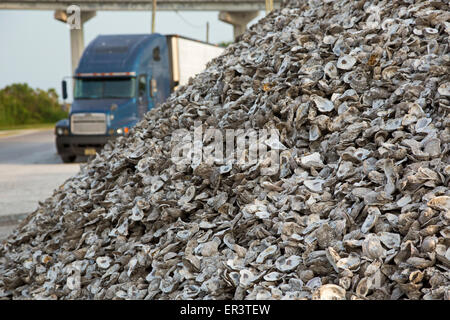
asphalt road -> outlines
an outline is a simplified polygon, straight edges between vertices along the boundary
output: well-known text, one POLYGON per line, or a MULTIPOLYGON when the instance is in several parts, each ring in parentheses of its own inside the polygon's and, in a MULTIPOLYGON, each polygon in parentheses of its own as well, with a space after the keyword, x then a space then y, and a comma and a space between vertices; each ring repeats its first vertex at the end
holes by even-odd
MULTIPOLYGON (((34 211, 38 206, 38 201, 42 201, 52 195, 54 190, 60 186, 68 178, 78 172, 80 163, 68 164, 64 164, 56 153, 55 138, 52 128, 47 130, 24 130, 19 133, 0 136, 0 227, 4 227, 9 232, 14 221, 21 218, 34 211)), ((0 238, 4 237, 4 232, 0 229, 0 238)))
POLYGON ((54 130, 49 129, 47 130, 24 130, 20 131, 16 134, 8 135, 4 137, 0 137, 0 165, 7 164, 23 164, 27 165, 32 164, 61 164, 62 162, 56 152, 54 130))
POLYGON ((17 225, 16 223, 14 224, 7 224, 1 225, 0 223, 0 241, 8 237, 13 231, 17 225))

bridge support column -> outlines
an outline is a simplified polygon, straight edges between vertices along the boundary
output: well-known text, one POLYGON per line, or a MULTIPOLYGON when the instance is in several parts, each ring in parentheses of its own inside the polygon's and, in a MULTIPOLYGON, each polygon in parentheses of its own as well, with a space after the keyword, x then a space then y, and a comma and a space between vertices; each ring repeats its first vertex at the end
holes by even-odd
POLYGON ((244 11, 240 12, 236 11, 221 11, 219 14, 219 20, 233 25, 234 37, 235 39, 246 31, 246 27, 249 22, 258 16, 259 11, 244 11))
MULTIPOLYGON (((84 11, 80 12, 79 19, 79 28, 70 28, 70 33, 71 55, 72 75, 73 75, 77 67, 82 54, 84 49, 84 23, 91 19, 96 15, 96 11, 84 11)), ((60 10, 56 10, 53 18, 67 24, 68 18, 66 11, 60 10)))

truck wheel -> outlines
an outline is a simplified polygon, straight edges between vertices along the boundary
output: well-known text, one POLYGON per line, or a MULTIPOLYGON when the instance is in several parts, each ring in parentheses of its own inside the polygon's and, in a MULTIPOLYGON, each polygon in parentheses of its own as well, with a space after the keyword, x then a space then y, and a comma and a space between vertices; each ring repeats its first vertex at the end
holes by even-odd
POLYGON ((61 156, 62 161, 65 163, 73 163, 75 161, 76 157, 75 155, 63 155, 65 156, 61 156))

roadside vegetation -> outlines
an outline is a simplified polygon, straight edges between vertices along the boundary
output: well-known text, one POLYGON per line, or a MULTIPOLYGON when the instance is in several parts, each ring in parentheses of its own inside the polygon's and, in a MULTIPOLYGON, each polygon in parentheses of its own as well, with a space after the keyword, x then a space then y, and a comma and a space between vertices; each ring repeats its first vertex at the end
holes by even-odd
POLYGON ((225 48, 229 46, 229 45, 233 43, 234 42, 221 42, 217 44, 220 48, 221 47, 225 48))
POLYGON ((43 124, 53 124, 59 120, 68 116, 67 112, 63 110, 61 105, 58 100, 58 96, 55 89, 44 90, 38 89, 34 89, 24 83, 15 83, 0 90, 0 129, 10 129, 15 128, 40 126, 43 124))

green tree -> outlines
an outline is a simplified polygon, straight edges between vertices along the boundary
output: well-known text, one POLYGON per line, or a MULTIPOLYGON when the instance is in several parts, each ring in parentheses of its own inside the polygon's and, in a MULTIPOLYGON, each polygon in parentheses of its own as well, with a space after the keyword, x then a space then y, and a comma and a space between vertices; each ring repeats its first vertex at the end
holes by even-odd
POLYGON ((67 117, 67 112, 63 111, 62 107, 58 101, 58 96, 54 88, 47 91, 39 89, 34 89, 30 87, 25 83, 15 83, 0 90, 0 126, 10 126, 26 124, 53 123, 63 118, 67 117))
POLYGON ((229 46, 229 45, 233 43, 234 42, 221 42, 217 44, 219 46, 225 48, 229 46))

